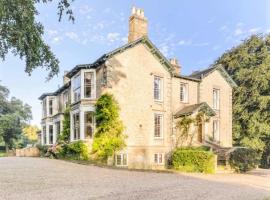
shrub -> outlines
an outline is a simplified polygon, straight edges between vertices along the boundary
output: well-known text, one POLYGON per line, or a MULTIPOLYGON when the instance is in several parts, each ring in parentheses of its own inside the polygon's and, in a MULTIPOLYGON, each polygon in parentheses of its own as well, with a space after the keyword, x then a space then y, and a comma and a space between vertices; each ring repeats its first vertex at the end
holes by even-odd
POLYGON ((57 156, 59 157, 72 159, 77 160, 89 160, 90 154, 88 146, 82 141, 78 141, 68 144, 64 144, 57 148, 57 156))
POLYGON ((49 146, 45 145, 38 144, 35 146, 39 149, 40 155, 40 156, 44 157, 46 154, 49 148, 49 146))
POLYGON ((212 152, 199 149, 185 148, 179 148, 181 149, 176 149, 172 154, 172 162, 173 168, 181 171, 188 172, 193 172, 210 173, 214 173, 215 171, 215 164, 216 166, 214 155, 212 152))
POLYGON ((248 148, 240 147, 242 148, 235 148, 235 149, 230 155, 229 164, 230 162, 231 167, 237 171, 238 172, 245 172, 254 169, 260 162, 260 154, 256 151, 252 149, 248 148))

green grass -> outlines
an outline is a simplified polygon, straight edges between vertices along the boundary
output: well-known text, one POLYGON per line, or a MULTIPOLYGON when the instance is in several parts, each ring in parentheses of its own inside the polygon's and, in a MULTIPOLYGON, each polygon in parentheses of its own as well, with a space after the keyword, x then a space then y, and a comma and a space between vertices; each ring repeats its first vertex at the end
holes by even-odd
POLYGON ((6 156, 6 152, 2 151, 0 151, 0 157, 5 157, 6 156))

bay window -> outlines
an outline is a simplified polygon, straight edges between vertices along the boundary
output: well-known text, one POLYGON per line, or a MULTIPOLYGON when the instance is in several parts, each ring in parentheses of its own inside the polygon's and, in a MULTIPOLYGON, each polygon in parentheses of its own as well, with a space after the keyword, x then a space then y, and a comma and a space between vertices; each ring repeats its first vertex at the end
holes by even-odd
POLYGON ((53 125, 49 125, 49 144, 53 144, 53 125))
POLYGON ((43 99, 42 105, 43 107, 43 117, 47 117, 47 99, 45 99, 47 98, 43 99))
POLYGON ((53 100, 51 99, 49 99, 49 115, 52 115, 53 113, 53 100))
POLYGON ((84 75, 84 98, 93 98, 94 86, 94 76, 93 72, 85 72, 84 75))
POLYGON ((79 112, 74 114, 73 115, 73 128, 74 140, 76 140, 80 139, 80 114, 79 112))
POLYGON ((79 101, 80 101, 81 97, 81 77, 82 76, 78 75, 73 79, 72 83, 73 93, 73 102, 75 103, 79 101))
POLYGON ((85 128, 85 138, 87 139, 91 139, 93 137, 94 129, 94 116, 93 112, 85 112, 84 118, 85 128))
POLYGON ((43 145, 46 145, 47 142, 46 137, 47 139, 46 132, 46 126, 43 126, 43 145))

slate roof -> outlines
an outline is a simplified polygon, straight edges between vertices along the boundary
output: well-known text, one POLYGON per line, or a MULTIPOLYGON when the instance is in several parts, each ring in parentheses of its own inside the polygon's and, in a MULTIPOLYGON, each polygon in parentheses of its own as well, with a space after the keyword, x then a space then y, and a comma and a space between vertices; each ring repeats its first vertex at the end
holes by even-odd
POLYGON ((44 93, 37 99, 42 100, 47 96, 56 96, 62 92, 70 86, 70 82, 67 83, 54 92, 52 93, 44 93))
POLYGON ((195 104, 187 106, 182 109, 178 111, 174 114, 174 118, 177 118, 191 115, 197 111, 198 111, 203 108, 209 109, 208 110, 210 114, 210 116, 214 116, 216 114, 214 110, 205 102, 202 103, 196 104, 195 104))

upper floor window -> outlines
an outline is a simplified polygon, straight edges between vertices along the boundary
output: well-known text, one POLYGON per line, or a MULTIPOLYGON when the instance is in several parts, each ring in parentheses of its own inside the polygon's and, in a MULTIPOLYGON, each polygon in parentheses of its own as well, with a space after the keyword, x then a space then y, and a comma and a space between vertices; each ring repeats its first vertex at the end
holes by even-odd
POLYGON ((93 97, 94 87, 94 79, 93 72, 85 72, 84 75, 84 97, 87 98, 91 98, 93 97))
POLYGON ((81 76, 79 75, 77 75, 73 80, 72 84, 73 88, 73 102, 78 102, 81 98, 81 76))
POLYGON ((76 113, 74 114, 73 115, 73 128, 74 140, 76 140, 80 139, 80 113, 76 113))
POLYGON ((186 103, 188 102, 188 84, 186 83, 180 83, 180 101, 186 103))
POLYGON ((43 104, 43 117, 46 117, 47 115, 47 101, 46 97, 43 101, 42 106, 43 104))
POLYGON ((52 115, 53 113, 53 100, 51 99, 49 99, 49 115, 52 115))
POLYGON ((213 89, 213 108, 219 110, 220 106, 220 90, 218 89, 213 89))
POLYGON ((162 137, 162 131, 163 119, 163 115, 161 114, 155 114, 154 117, 154 136, 155 138, 159 138, 162 137))
POLYGON ((220 124, 219 126, 219 120, 213 120, 213 138, 215 141, 219 141, 219 128, 220 124))
POLYGON ((63 104, 65 110, 68 106, 69 104, 69 94, 67 90, 63 95, 63 104))
POLYGON ((155 76, 154 79, 154 100, 161 101, 162 99, 162 78, 157 76, 155 76))

